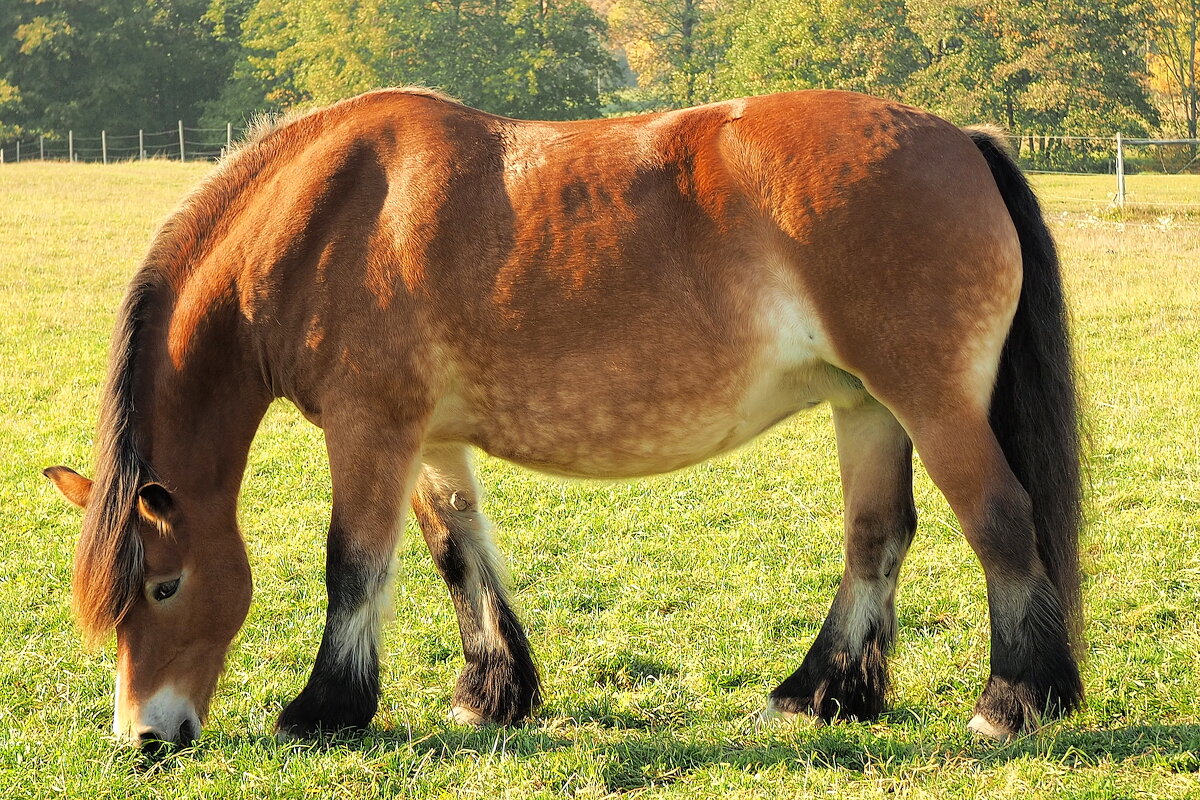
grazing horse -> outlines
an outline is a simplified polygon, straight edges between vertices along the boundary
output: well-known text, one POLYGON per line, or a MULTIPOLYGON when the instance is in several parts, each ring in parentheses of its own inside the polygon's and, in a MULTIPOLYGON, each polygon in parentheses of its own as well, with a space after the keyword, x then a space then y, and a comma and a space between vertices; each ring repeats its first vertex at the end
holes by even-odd
POLYGON ((283 736, 368 726, 379 704, 378 638, 397 538, 410 503, 455 608, 466 662, 453 694, 451 718, 466 724, 515 723, 539 704, 539 676, 506 587, 471 467, 470 446, 549 474, 631 478, 679 469, 733 449, 822 400, 832 405, 845 502, 845 571, 827 618, 801 665, 769 697, 777 714, 870 719, 883 709, 898 575, 915 528, 911 457, 914 445, 984 567, 991 615, 991 672, 969 727, 988 736, 1010 736, 1072 711, 1083 698, 1078 668, 1080 477, 1075 391, 1058 261, 1035 197, 994 133, 961 129, 917 109, 851 93, 819 91, 762 96, 631 118, 557 123, 518 121, 477 111, 426 90, 375 91, 258 131, 214 171, 159 230, 119 312, 98 428, 95 482, 61 466, 45 471, 68 498, 86 509, 74 563, 74 608, 85 635, 117 634, 115 732, 132 743, 190 742, 198 735, 229 646, 251 603, 251 574, 234 512, 251 440, 272 399, 285 397, 325 432, 334 496, 327 545, 327 621, 310 680, 277 718, 283 736))

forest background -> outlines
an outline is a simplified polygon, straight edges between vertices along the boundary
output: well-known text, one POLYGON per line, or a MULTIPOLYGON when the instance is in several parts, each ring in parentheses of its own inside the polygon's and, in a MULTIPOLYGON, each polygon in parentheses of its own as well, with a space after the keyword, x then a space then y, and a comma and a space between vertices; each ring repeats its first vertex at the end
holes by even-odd
POLYGON ((173 127, 178 119, 190 125, 242 125, 255 114, 325 103, 379 86, 415 84, 438 88, 473 106, 519 118, 567 119, 632 113, 779 90, 824 87, 862 91, 923 106, 958 123, 997 122, 1014 134, 1197 137, 1198 105, 1196 50, 1200 0, 588 0, 31 0, 0 0, 0 142, 29 137, 173 127))

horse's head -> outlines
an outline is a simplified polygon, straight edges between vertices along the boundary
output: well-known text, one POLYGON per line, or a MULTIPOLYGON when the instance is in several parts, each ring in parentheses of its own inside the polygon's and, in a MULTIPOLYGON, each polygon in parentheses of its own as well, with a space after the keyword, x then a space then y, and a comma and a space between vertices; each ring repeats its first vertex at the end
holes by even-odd
POLYGON ((158 482, 148 482, 131 489, 132 498, 98 497, 91 480, 65 467, 51 467, 44 472, 68 500, 88 510, 76 557, 73 583, 75 612, 85 635, 95 638, 116 627, 117 655, 114 731, 121 740, 153 751, 166 743, 188 745, 198 736, 230 644, 245 619, 251 596, 250 570, 231 503, 177 495, 158 482), (112 513, 112 508, 128 508, 128 514, 112 513))

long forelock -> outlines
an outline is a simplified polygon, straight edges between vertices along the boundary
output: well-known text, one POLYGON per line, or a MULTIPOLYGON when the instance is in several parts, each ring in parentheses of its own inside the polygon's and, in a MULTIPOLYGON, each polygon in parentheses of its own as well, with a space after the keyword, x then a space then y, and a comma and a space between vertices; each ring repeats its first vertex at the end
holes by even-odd
POLYGON ((140 334, 148 308, 162 288, 155 271, 143 267, 135 278, 118 315, 106 384, 102 396, 96 448, 96 476, 75 552, 73 584, 73 606, 79 626, 89 640, 97 640, 114 627, 140 593, 144 574, 142 542, 137 530, 136 498, 139 487, 155 477, 138 450, 133 424, 135 412, 134 399, 135 366, 140 334))

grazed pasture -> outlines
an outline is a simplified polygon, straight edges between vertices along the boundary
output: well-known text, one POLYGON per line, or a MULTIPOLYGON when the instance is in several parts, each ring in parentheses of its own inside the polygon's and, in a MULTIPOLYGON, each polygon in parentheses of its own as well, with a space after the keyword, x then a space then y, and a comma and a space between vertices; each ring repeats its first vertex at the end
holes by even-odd
MULTIPOLYGON (((269 735, 274 715, 306 679, 323 623, 323 537, 329 510, 328 477, 319 433, 282 402, 272 409, 252 451, 240 515, 256 576, 255 605, 233 652, 206 731, 196 748, 149 770, 110 742, 112 654, 81 649, 69 615, 69 568, 78 519, 38 472, 56 462, 87 469, 111 316, 153 229, 207 166, 152 163, 113 166, 25 164, 0 167, 0 438, 0 783, 6 797, 714 797, 1200 797, 1200 206, 1109 208, 1110 177, 1037 177, 1064 254, 1090 422, 1091 522, 1086 540, 1089 698, 1084 712, 1036 737, 1001 746, 971 739, 962 730, 986 673, 986 621, 982 575, 945 504, 918 469, 919 531, 901 583, 892 709, 879 723, 756 729, 751 722, 771 686, 797 665, 821 621, 840 575, 840 500, 831 424, 826 409, 798 418, 742 452, 687 472, 636 483, 563 483, 482 458, 481 474, 530 637, 544 669, 548 705, 525 728, 468 731, 443 721, 461 658, 452 608, 417 535, 400 551, 395 621, 387 628, 382 709, 369 735, 310 744, 277 744, 269 735)), ((1200 178, 1133 178, 1129 186, 1138 202, 1200 202, 1200 178)))

